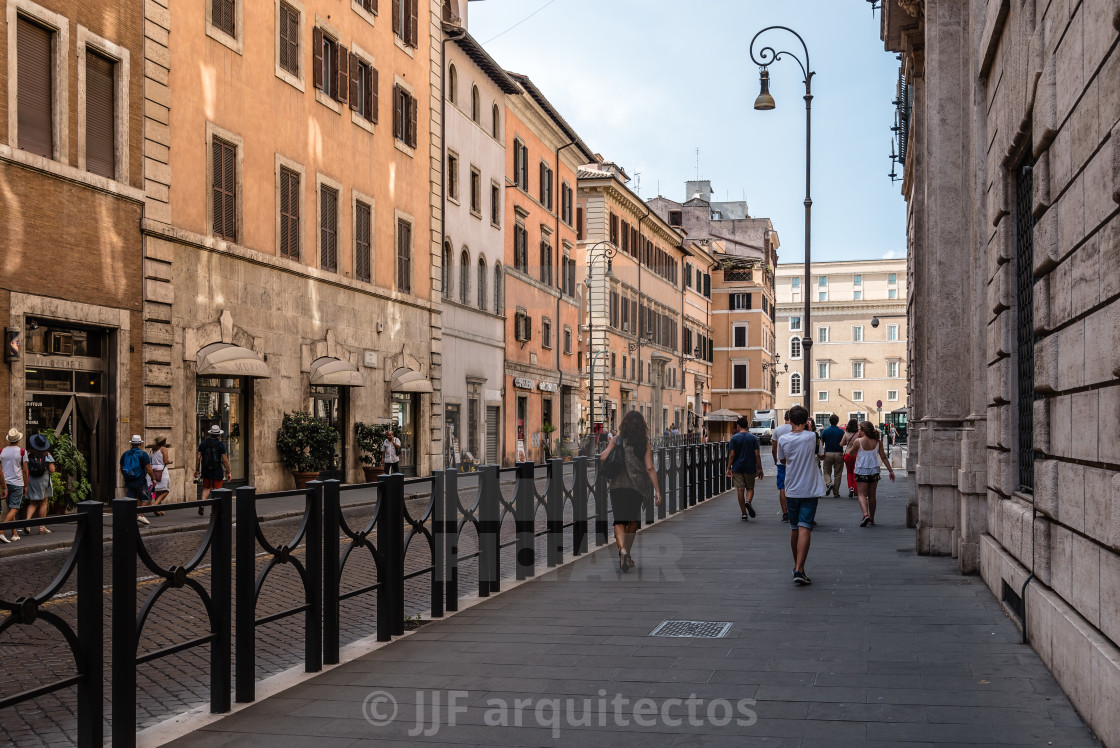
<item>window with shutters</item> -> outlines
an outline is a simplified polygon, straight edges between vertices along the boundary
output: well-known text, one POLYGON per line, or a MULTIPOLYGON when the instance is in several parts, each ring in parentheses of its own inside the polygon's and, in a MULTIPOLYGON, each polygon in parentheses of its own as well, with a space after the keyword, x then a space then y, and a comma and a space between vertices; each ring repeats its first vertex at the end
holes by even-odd
POLYGON ((513 181, 523 191, 528 192, 529 187, 528 172, 528 149, 520 139, 515 139, 514 144, 514 168, 513 181))
POLYGON ((208 5, 210 25, 230 37, 236 39, 238 30, 237 17, 239 8, 236 0, 209 0, 208 5))
POLYGON ((470 289, 469 285, 470 275, 470 260, 468 251, 465 249, 461 252, 460 261, 459 288, 459 302, 466 306, 469 302, 469 297, 470 289))
POLYGON ((454 64, 451 64, 448 69, 447 86, 447 99, 452 103, 457 103, 457 88, 458 90, 457 70, 454 64))
POLYGON ((576 217, 576 222, 575 226, 578 240, 582 240, 585 238, 584 223, 584 212, 583 208, 577 206, 575 211, 576 217))
POLYGON ((619 241, 619 217, 612 212, 609 217, 609 241, 618 247, 619 241))
POLYGON ((355 203, 355 246, 354 271, 356 279, 366 282, 372 282, 372 205, 358 199, 355 203))
POLYGON ((406 90, 398 84, 394 88, 393 126, 394 130, 394 138, 411 148, 416 148, 417 140, 417 100, 406 90))
POLYGON ((411 270, 412 248, 412 225, 409 221, 398 217, 397 226, 397 274, 397 290, 406 293, 411 293, 411 270))
POLYGON ((553 172, 546 163, 542 161, 540 165, 540 175, 539 198, 540 203, 549 210, 553 210, 553 172))
POLYGON ((494 308, 495 314, 504 315, 505 310, 504 303, 504 284, 505 276, 501 264, 499 263, 495 265, 494 276, 494 308))
POLYGON ((495 228, 500 228, 501 224, 501 192, 500 185, 492 181, 490 191, 490 222, 495 228))
POLYGON ((523 225, 517 224, 514 229, 514 257, 515 269, 527 274, 528 272, 528 255, 527 244, 528 236, 527 231, 523 225))
POLYGON ((459 160, 457 154, 449 151, 447 159, 446 186, 448 199, 457 203, 459 198, 459 160))
POLYGON ((338 272, 338 190, 326 185, 320 185, 320 269, 331 272, 338 272))
POLYGON ((300 13, 286 2, 280 2, 278 20, 278 63, 280 68, 299 80, 300 74, 300 13))
POLYGON ((292 169, 281 167, 279 172, 280 188, 280 203, 279 207, 280 225, 279 254, 283 257, 298 261, 300 257, 299 241, 300 237, 299 227, 300 209, 300 174, 292 169))
POLYGON ((212 227, 214 235, 233 242, 237 242, 237 145, 216 136, 211 140, 212 196, 212 227))
POLYGON ((20 149, 49 159, 54 158, 54 83, 52 69, 54 34, 51 30, 19 14, 17 18, 16 40, 17 52, 17 142, 20 149))
POLYGON ((418 46, 418 20, 419 0, 392 0, 392 25, 395 36, 406 46, 414 48, 418 46))
POLYGON ((470 180, 470 212, 477 217, 481 218, 482 187, 481 186, 481 174, 477 167, 472 166, 470 180))
POLYGON ((747 364, 743 363, 744 364, 733 364, 733 381, 732 388, 738 390, 742 390, 747 389, 748 385, 747 376, 747 364))
POLYGON ((87 47, 85 58, 86 109, 85 114, 85 164, 88 171, 111 179, 115 178, 116 144, 115 110, 116 106, 115 86, 117 62, 87 47))
POLYGON ((481 104, 480 93, 477 85, 472 86, 471 109, 471 117, 474 122, 481 125, 481 104))
POLYGON ((478 308, 483 311, 487 311, 488 306, 487 277, 488 270, 485 258, 480 257, 478 261, 477 276, 477 292, 478 308))
POLYGON ((552 247, 546 237, 542 236, 540 247, 540 278, 541 282, 547 285, 551 285, 553 281, 553 259, 552 255, 553 251, 552 247))
POLYGON ((746 348, 748 344, 748 326, 745 324, 736 324, 733 329, 733 348, 746 348))
POLYGON ((354 51, 350 53, 349 72, 349 100, 350 108, 356 116, 370 123, 377 123, 377 97, 378 72, 369 61, 354 51))
POLYGON ((497 140, 501 140, 501 123, 500 110, 497 104, 492 105, 492 128, 491 133, 493 138, 497 140))
POLYGON ((363 11, 368 14, 377 15, 378 11, 378 0, 354 0, 355 4, 363 11))
POLYGON ((551 328, 552 324, 550 319, 546 317, 547 318, 542 318, 542 329, 541 336, 542 342, 541 344, 544 349, 552 349, 551 328))
POLYGON ((444 244, 443 254, 442 277, 443 285, 442 283, 443 296, 446 300, 451 298, 453 283, 453 256, 451 244, 448 242, 444 244))
POLYGON ((313 86, 333 101, 343 103, 347 102, 350 86, 349 64, 351 55, 348 50, 321 28, 315 27, 313 34, 313 86))
POLYGON ((570 226, 573 222, 573 191, 567 181, 563 181, 561 192, 561 219, 570 226))
POLYGON ((729 295, 729 310, 747 310, 751 309, 751 294, 743 293, 733 293, 729 295))

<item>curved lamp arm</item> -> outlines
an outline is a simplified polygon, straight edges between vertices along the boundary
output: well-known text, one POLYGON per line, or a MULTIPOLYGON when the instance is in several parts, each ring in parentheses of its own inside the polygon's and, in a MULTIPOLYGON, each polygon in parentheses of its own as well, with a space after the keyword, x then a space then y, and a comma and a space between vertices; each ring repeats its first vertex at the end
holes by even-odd
POLYGON ((793 58, 802 69, 805 84, 807 88, 814 73, 810 68, 809 55, 807 47, 802 37, 795 31, 785 26, 775 25, 764 28, 753 37, 750 46, 750 54, 752 61, 760 67, 764 68, 786 56, 793 58), (794 53, 786 50, 777 50, 773 47, 768 45, 760 48, 756 54, 755 45, 760 36, 770 30, 782 30, 790 33, 801 43, 804 54, 804 61, 794 53))

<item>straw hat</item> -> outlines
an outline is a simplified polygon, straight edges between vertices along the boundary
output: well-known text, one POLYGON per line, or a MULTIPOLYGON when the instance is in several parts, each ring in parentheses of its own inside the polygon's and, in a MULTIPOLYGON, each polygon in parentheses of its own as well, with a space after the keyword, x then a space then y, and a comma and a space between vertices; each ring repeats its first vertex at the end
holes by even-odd
POLYGON ((7 441, 10 443, 17 443, 22 440, 23 434, 16 429, 12 427, 9 431, 7 435, 7 441))
POLYGON ((152 443, 148 445, 148 449, 157 449, 166 447, 170 447, 165 436, 157 436, 152 443))

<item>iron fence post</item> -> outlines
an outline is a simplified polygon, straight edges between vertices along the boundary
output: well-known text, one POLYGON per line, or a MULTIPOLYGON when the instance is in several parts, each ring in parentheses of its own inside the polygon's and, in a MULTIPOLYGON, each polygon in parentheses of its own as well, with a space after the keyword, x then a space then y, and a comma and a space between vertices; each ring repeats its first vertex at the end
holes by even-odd
POLYGON ((112 559, 113 592, 112 597, 112 683, 111 687, 112 711, 112 746, 128 748, 135 746, 136 730, 136 673, 137 627, 136 589, 137 577, 137 503, 136 499, 118 498, 112 501, 113 536, 112 559))
POLYGON ((377 484, 378 498, 375 525, 377 551, 380 556, 381 564, 378 569, 378 584, 376 596, 376 635, 378 643, 390 641, 393 631, 394 614, 393 609, 395 599, 393 573, 394 536, 399 537, 401 530, 399 526, 394 527, 391 516, 389 495, 390 491, 388 479, 393 476, 383 475, 378 478, 377 484))
POLYGON ((686 461, 684 478, 686 482, 686 506, 689 507, 696 505, 696 494, 697 490, 696 481, 696 445, 687 445, 685 456, 686 461))
POLYGON ((535 464, 531 462, 522 462, 517 464, 517 480, 514 505, 516 544, 515 563, 515 579, 522 580, 535 575, 535 546, 534 523, 536 498, 535 493, 535 464))
POLYGON ((479 570, 479 597, 487 597, 492 592, 500 591, 500 476, 498 466, 485 466, 480 486, 478 518, 479 570))
POLYGON ((385 504, 382 519, 388 523, 388 537, 389 545, 385 554, 387 570, 386 580, 389 584, 390 618, 390 630, 393 635, 402 635, 404 631, 404 546, 403 542, 404 524, 403 512, 404 490, 403 476, 399 473, 381 476, 385 492, 384 498, 385 504))
POLYGON ((78 745, 83 746, 103 746, 103 656, 104 652, 103 625, 104 596, 102 592, 103 578, 103 503, 95 501, 83 501, 76 506, 81 519, 81 545, 77 562, 77 634, 81 659, 77 664, 82 676, 77 688, 78 714, 78 745))
MULTIPOLYGON (((458 512, 459 500, 457 476, 458 472, 453 467, 444 471, 443 489, 444 493, 444 528, 445 532, 443 540, 445 551, 445 609, 449 612, 458 611, 458 512)), ((484 484, 486 466, 479 478, 479 486, 484 484)))
POLYGON ((573 546, 572 550, 574 556, 582 555, 588 551, 588 522, 587 505, 588 495, 587 472, 587 456, 573 457, 573 546))
POLYGON ((703 482, 704 490, 704 498, 709 499, 712 495, 712 489, 711 460, 712 456, 711 443, 705 443, 702 447, 703 472, 704 476, 703 482))
MULTIPOLYGON (((650 495, 644 498, 642 503, 643 507, 644 523, 648 525, 653 523, 655 514, 653 490, 652 489, 650 495)), ((659 472, 657 460, 657 450, 651 450, 650 459, 654 461, 655 475, 659 472)), ((657 488, 651 484, 651 489, 657 488)))
POLYGON ((546 562, 548 567, 553 567, 563 563, 563 533, 564 493, 563 460, 559 458, 553 458, 548 461, 548 484, 546 498, 546 519, 547 539, 546 562))
POLYGON ((323 663, 329 665, 338 664, 340 659, 340 578, 339 565, 340 543, 339 537, 341 512, 340 499, 340 481, 331 479, 325 482, 323 493, 323 580, 322 599, 323 621, 323 663))
POLYGON ((431 476, 432 488, 432 584, 430 592, 431 618, 443 617, 443 610, 446 581, 446 567, 445 552, 446 548, 445 509, 446 498, 444 476, 440 471, 434 471, 431 476))
POLYGON ((311 673, 322 671, 323 637, 322 633, 323 617, 323 505, 324 483, 317 480, 307 483, 306 508, 308 515, 307 533, 305 538, 307 583, 306 600, 308 607, 305 618, 305 671, 311 673))
POLYGON ((605 474, 602 468, 602 460, 596 456, 595 504, 596 508, 595 533, 597 546, 604 546, 608 541, 609 526, 607 517, 608 507, 607 494, 608 490, 605 474))
POLYGON ((665 519, 667 515, 668 491, 668 481, 672 448, 666 447, 659 450, 660 455, 658 475, 659 482, 658 487, 660 493, 662 497, 662 501, 656 510, 658 520, 665 519))
POLYGON ((232 549, 232 491, 228 489, 213 490, 211 496, 217 500, 212 516, 215 527, 211 552, 211 602, 214 613, 214 620, 211 631, 215 638, 211 646, 211 713, 228 713, 231 708, 231 658, 232 652, 231 631, 232 587, 231 583, 232 549))
POLYGON ((235 698, 237 702, 251 702, 255 700, 255 624, 256 593, 255 584, 256 568, 255 556, 257 519, 256 510, 256 489, 250 485, 236 489, 236 562, 234 575, 235 583, 235 698))

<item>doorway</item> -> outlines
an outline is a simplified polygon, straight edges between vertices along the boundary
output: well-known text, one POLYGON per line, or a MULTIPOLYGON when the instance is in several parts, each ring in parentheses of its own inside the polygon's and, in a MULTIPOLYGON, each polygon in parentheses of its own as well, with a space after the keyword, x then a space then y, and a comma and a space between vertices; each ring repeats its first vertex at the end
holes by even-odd
POLYGON ((337 437, 330 467, 326 470, 320 472, 320 480, 335 479, 346 483, 345 469, 346 463, 345 432, 347 420, 347 389, 336 386, 324 386, 312 385, 310 391, 311 411, 317 419, 336 430, 337 437))
POLYGON ((216 425, 224 431, 221 440, 226 447, 232 479, 226 487, 236 487, 248 484, 250 439, 248 423, 249 379, 244 377, 198 377, 196 383, 196 436, 199 444, 212 426, 216 425))

